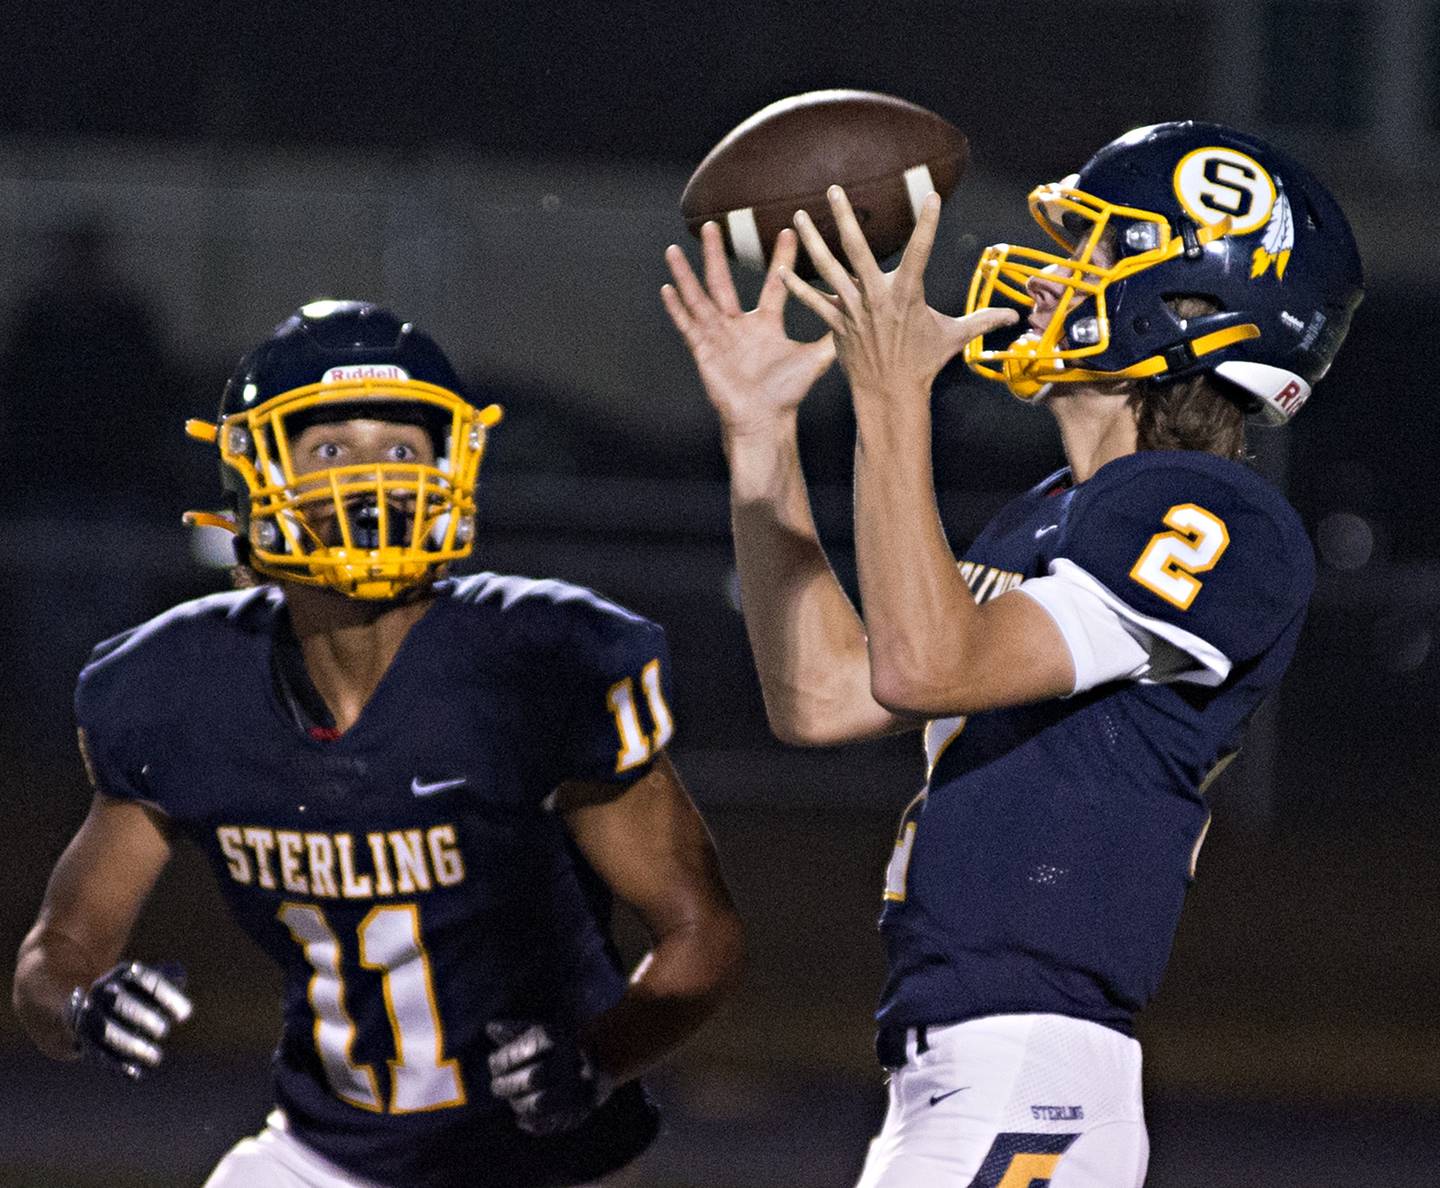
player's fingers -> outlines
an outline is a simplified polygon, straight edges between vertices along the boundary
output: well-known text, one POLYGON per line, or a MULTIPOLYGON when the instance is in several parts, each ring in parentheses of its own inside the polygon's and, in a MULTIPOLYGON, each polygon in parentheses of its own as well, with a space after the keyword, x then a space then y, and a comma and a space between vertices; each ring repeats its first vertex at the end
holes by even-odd
POLYGON ((832 331, 839 329, 843 324, 843 317, 836 305, 836 299, 819 291, 797 276, 791 268, 781 268, 779 275, 787 290, 820 317, 832 331))
POLYGON ((158 970, 137 963, 132 965, 125 979, 126 983, 137 987, 146 994, 175 1022, 183 1022, 189 1018, 193 1011, 191 1000, 180 990, 178 986, 158 970))
POLYGON ((660 294, 662 302, 673 323, 687 343, 692 342, 696 323, 686 308, 674 285, 667 283, 661 287, 660 294))
POLYGON ((702 314, 713 307, 682 249, 673 244, 666 249, 665 258, 675 282, 675 286, 688 312, 694 317, 702 314))
POLYGON ((916 226, 909 239, 896 273, 896 286, 906 293, 923 284, 923 274, 935 242, 941 207, 939 194, 932 191, 924 200, 917 218, 916 226))
MULTIPOLYGON (((818 274, 843 301, 851 305, 858 300, 858 291, 853 279, 831 252, 808 214, 803 210, 795 212, 793 224, 818 274)), ((787 281, 787 286, 798 298, 799 292, 787 281)))
POLYGON ((534 1083, 539 1074, 539 1065, 530 1064, 491 1079, 491 1092, 495 1097, 513 1100, 536 1090, 534 1083))
POLYGON ((1014 310, 1006 308, 982 308, 952 321, 951 337, 961 346, 977 338, 1008 325, 1015 324, 1019 319, 1018 313, 1014 310))
POLYGON ((104 1049, 123 1063, 128 1062, 148 1068, 155 1068, 162 1060, 162 1050, 158 1045, 128 1029, 115 1020, 106 1020, 101 1039, 104 1049))
POLYGON ((852 273, 857 277, 863 287, 872 287, 882 281, 883 275, 866 240, 846 194, 841 186, 832 184, 827 191, 827 196, 852 273))
POLYGON ((172 1018, 165 1012, 152 1008, 147 1002, 121 988, 114 995, 110 1010, 113 1016, 134 1031, 151 1039, 161 1040, 169 1033, 172 1018))
POLYGON ((542 1092, 538 1090, 510 1098, 509 1103, 517 1115, 533 1117, 539 1113, 541 1106, 542 1092))
POLYGON ((718 224, 713 220, 704 224, 701 230, 702 252, 705 268, 705 283, 712 299, 722 312, 736 316, 742 312, 725 251, 723 235, 718 224))
POLYGON ((788 292, 781 275, 784 269, 793 269, 798 253, 798 239, 793 229, 786 227, 781 230, 777 238, 769 266, 757 302, 757 311, 773 312, 783 308, 788 292))
POLYGON ((833 333, 827 333, 821 338, 805 345, 805 350, 813 369, 813 374, 815 379, 824 374, 833 364, 836 358, 835 337, 833 333))
MULTIPOLYGON (((506 1041, 489 1056, 488 1061, 492 1077, 508 1072, 532 1060, 552 1047, 553 1043, 544 1028, 538 1025, 531 1025, 522 1033, 506 1041)), ((495 1024, 488 1024, 487 1032, 495 1024)))
POLYGON ((488 1066, 492 1079, 507 1074, 524 1061, 514 1059, 509 1044, 491 1053, 488 1058, 488 1066))

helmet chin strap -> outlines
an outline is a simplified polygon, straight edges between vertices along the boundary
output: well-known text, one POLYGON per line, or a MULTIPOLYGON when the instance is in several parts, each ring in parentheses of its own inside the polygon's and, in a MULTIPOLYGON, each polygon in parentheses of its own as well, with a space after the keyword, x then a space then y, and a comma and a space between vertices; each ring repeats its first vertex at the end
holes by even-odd
POLYGON ((232 515, 228 513, 217 513, 200 510, 187 510, 182 515, 182 522, 185 526, 221 529, 238 536, 239 528, 232 515))
POLYGON ((1107 371, 1079 368, 1044 368, 1024 360, 1005 360, 1005 381, 1012 394, 1025 401, 1035 401, 1052 383, 1106 383, 1159 376, 1182 364, 1240 342, 1261 337, 1259 327, 1252 323, 1242 323, 1202 335, 1163 354, 1155 355, 1121 370, 1107 371), (1180 360, 1173 358, 1175 351, 1184 351, 1184 358, 1180 360))

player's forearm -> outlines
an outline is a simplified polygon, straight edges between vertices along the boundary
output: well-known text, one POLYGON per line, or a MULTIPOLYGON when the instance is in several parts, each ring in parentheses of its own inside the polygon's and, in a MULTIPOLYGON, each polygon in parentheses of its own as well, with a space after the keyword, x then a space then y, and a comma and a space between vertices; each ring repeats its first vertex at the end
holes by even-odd
POLYGON ((744 962, 742 929, 738 915, 731 909, 717 910, 661 937, 637 967, 621 1001, 587 1025, 582 1038, 588 1052, 606 1077, 617 1084, 632 1080, 660 1062, 687 1040, 738 985, 744 962))
POLYGON ((56 1059, 75 1059, 79 1053, 68 1016, 71 993, 76 986, 86 986, 103 971, 104 964, 71 939, 37 926, 25 939, 19 952, 12 994, 14 1009, 25 1031, 44 1054, 56 1059))
POLYGON ((726 440, 731 473, 732 523, 743 612, 772 728, 784 741, 815 745, 863 736, 878 709, 871 698, 864 630, 859 617, 835 575, 819 542, 798 453, 794 416, 776 424, 773 433, 726 440))
POLYGON ((898 712, 929 714, 963 709, 969 635, 976 621, 977 606, 961 574, 941 524, 934 492, 928 395, 887 393, 884 401, 857 399, 856 494, 856 536, 857 564, 874 693, 879 702, 898 712))

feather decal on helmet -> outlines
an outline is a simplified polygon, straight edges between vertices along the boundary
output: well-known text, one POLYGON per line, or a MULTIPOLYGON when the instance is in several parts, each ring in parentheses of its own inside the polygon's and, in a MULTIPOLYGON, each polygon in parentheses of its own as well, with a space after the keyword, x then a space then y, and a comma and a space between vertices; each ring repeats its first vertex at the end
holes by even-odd
POLYGON ((1282 280, 1294 244, 1294 229, 1292 213, 1281 179, 1277 177, 1275 181, 1277 193, 1275 204, 1264 232, 1261 245, 1253 251, 1251 274, 1252 279, 1263 276, 1273 262, 1277 280, 1282 280))

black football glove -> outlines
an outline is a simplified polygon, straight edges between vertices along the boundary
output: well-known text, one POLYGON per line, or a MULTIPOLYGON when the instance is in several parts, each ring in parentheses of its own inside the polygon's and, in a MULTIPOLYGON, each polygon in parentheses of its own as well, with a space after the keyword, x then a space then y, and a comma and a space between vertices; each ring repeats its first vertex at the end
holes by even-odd
POLYGON ((165 972, 138 962, 123 962, 93 982, 88 990, 77 986, 70 997, 69 1021, 81 1051, 94 1052, 133 1081, 160 1064, 163 1055, 160 1045, 175 1024, 183 1022, 192 1014, 192 1003, 181 991, 185 974, 178 966, 167 966, 165 972))
POLYGON ((512 1021, 494 1021, 486 1025, 487 1036, 499 1046, 489 1057, 492 1094, 512 1107, 519 1128, 533 1135, 547 1135, 571 1130, 582 1124, 609 1096, 613 1086, 595 1068, 575 1037, 547 1024, 512 1021))

